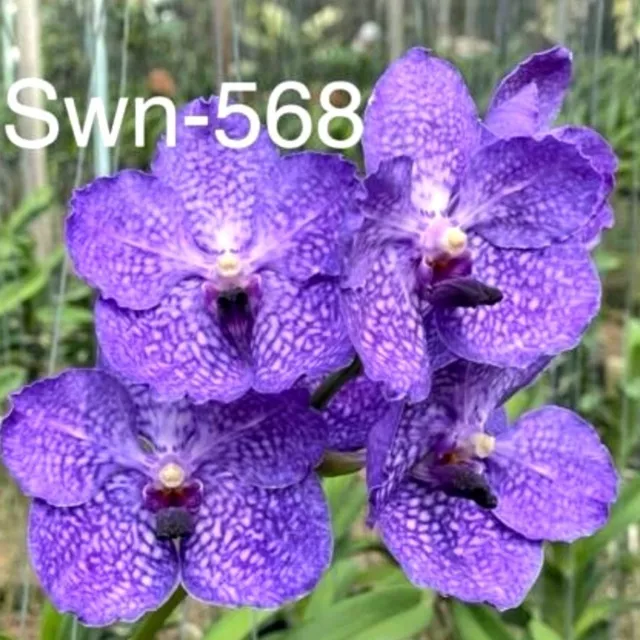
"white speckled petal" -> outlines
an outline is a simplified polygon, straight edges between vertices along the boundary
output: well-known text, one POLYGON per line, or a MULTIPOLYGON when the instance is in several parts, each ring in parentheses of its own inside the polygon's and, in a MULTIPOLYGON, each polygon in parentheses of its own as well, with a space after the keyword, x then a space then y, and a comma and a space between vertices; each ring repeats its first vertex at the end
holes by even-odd
POLYGON ((251 345, 255 368, 254 388, 262 393, 276 393, 289 388, 303 375, 311 377, 321 376, 347 365, 353 359, 353 351, 340 310, 339 285, 335 279, 314 278, 304 285, 299 285, 272 272, 263 273, 262 301, 255 322, 251 345))
POLYGON ((328 450, 349 452, 365 448, 370 430, 385 414, 390 404, 385 398, 380 384, 371 381, 365 376, 361 375, 345 384, 329 402, 322 414, 328 426, 329 433, 328 450))
POLYGON ((546 406, 525 414, 510 428, 499 434, 495 454, 487 460, 487 470, 490 486, 498 498, 498 505, 494 513, 505 524, 530 539, 558 540, 568 542, 594 533, 606 523, 611 505, 616 498, 618 478, 611 456, 593 428, 573 412, 560 407, 546 406))
POLYGON ((560 110, 564 96, 570 84, 572 72, 572 55, 570 50, 559 45, 547 50, 535 53, 517 65, 499 84, 488 107, 485 122, 493 130, 498 129, 500 137, 530 135, 549 127, 560 110), (530 120, 513 118, 513 103, 521 99, 523 94, 531 86, 535 87, 535 118, 530 120))
POLYGON ((217 474, 213 465, 208 471, 204 469, 205 497, 197 518, 195 533, 182 544, 183 579, 186 590, 194 597, 207 603, 223 606, 248 606, 260 608, 272 608, 302 597, 313 589, 330 563, 332 551, 332 538, 328 511, 320 483, 313 473, 302 482, 284 489, 266 489, 248 486, 228 473, 217 474))
POLYGON ((278 155, 265 130, 261 130, 258 140, 246 149, 232 149, 218 142, 214 135, 214 129, 220 129, 233 139, 245 138, 250 124, 244 116, 236 114, 222 119, 218 119, 218 99, 213 96, 210 100, 198 99, 185 106, 178 112, 177 145, 171 149, 162 138, 158 146, 152 169, 164 184, 171 186, 181 197, 186 213, 186 223, 198 246, 209 252, 228 250, 242 251, 248 249, 254 238, 254 210, 258 202, 262 182, 278 159, 278 155), (208 118, 209 126, 188 126, 183 123, 186 117, 208 118))
POLYGON ((104 358, 119 373, 133 382, 151 385, 161 398, 173 400, 187 395, 197 403, 213 399, 226 402, 238 398, 250 388, 252 380, 251 368, 240 355, 236 347, 225 338, 213 314, 207 310, 200 279, 188 279, 175 286, 156 308, 146 311, 133 311, 119 307, 113 302, 100 299, 96 306, 96 330, 104 358))
POLYGON ((597 272, 586 249, 578 245, 562 244, 535 251, 501 250, 475 237, 473 241, 474 263, 474 277, 487 284, 499 288, 504 296, 501 302, 493 306, 474 309, 437 310, 437 326, 447 347, 461 358, 495 365, 520 367, 528 365, 542 355, 554 355, 576 346, 590 322, 599 310, 601 287, 597 272))
POLYGON ((265 178, 256 215, 258 238, 252 255, 257 262, 297 281, 304 281, 317 274, 340 275, 343 255, 352 231, 360 225, 360 217, 355 199, 359 186, 355 165, 339 156, 312 152, 293 154, 283 157, 265 178))
POLYGON ((212 402, 192 407, 201 444, 201 458, 209 459, 222 465, 246 483, 266 488, 281 488, 302 481, 320 461, 325 450, 327 439, 327 425, 320 414, 309 407, 309 392, 304 389, 292 389, 282 393, 261 395, 251 391, 235 402, 226 404, 212 402))
POLYGON ((172 542, 157 540, 153 527, 153 515, 141 508, 142 490, 146 480, 142 475, 131 471, 114 475, 93 500, 81 506, 64 508, 53 507, 41 500, 35 500, 30 511, 28 539, 29 552, 34 569, 45 592, 59 611, 74 613, 82 623, 91 626, 106 626, 118 621, 133 622, 148 611, 157 609, 171 594, 178 585, 179 573, 177 554, 172 542))
POLYGON ((93 497, 107 478, 118 466, 117 461, 140 454, 133 435, 135 408, 123 386, 111 376, 100 371, 75 369, 32 384, 11 397, 12 409, 3 422, 0 434, 4 463, 27 495, 43 499, 54 505, 67 506, 82 504, 93 497))
POLYGON ((411 157, 415 162, 414 180, 417 200, 425 209, 442 210, 446 205, 450 191, 463 171, 470 154, 479 141, 480 131, 475 106, 461 75, 449 62, 441 60, 423 48, 414 48, 392 63, 376 83, 365 112, 363 144, 367 173, 374 173, 383 160, 403 155, 411 157))
POLYGON ((384 541, 411 581, 418 586, 434 589, 442 594, 456 597, 467 602, 478 603, 486 602, 501 610, 516 607, 522 602, 537 578, 542 567, 543 556, 541 543, 527 540, 505 526, 488 511, 467 500, 449 497, 415 481, 407 481, 396 491, 380 516, 379 525, 384 541))
POLYGON ((399 398, 409 394, 413 401, 421 401, 429 392, 431 371, 424 328, 419 310, 419 300, 413 283, 414 271, 403 249, 390 244, 378 252, 361 286, 343 290, 343 308, 348 331, 355 348, 362 361, 366 375, 374 381, 383 383, 389 398, 399 398))
POLYGON ((601 205, 603 196, 603 178, 590 161, 574 144, 562 141, 551 135, 541 139, 519 138, 498 141, 478 151, 471 159, 460 188, 458 205, 451 217, 452 221, 466 229, 472 229, 496 246, 507 248, 539 248, 566 239, 587 223, 601 205))
POLYGON ((206 273, 207 257, 198 250, 184 224, 185 210, 178 194, 151 175, 128 170, 111 177, 98 179, 74 193, 70 205, 70 214, 66 223, 66 241, 71 259, 78 274, 91 285, 99 289, 104 297, 116 300, 120 305, 135 309, 146 309, 154 306, 171 287, 188 275, 206 273))
POLYGON ((482 431, 494 410, 508 400, 515 392, 531 383, 549 363, 549 358, 541 358, 523 369, 486 366, 459 359, 434 373, 431 391, 427 399, 420 403, 401 405, 390 406, 389 412, 376 423, 370 434, 367 455, 367 479, 370 492, 373 520, 379 509, 420 460, 431 451, 455 445, 457 439, 482 431))

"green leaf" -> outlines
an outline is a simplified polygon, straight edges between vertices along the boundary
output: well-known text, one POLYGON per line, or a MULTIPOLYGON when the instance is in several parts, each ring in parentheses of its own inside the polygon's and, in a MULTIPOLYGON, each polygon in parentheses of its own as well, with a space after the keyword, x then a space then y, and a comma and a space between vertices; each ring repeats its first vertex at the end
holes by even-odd
POLYGON ((556 631, 538 619, 533 618, 529 624, 529 633, 531 634, 532 640, 562 640, 562 638, 556 631))
POLYGON ((352 636, 351 640, 406 640, 413 637, 428 627, 433 616, 433 607, 435 600, 435 596, 432 592, 424 591, 419 603, 412 608, 406 611, 391 617, 359 634, 352 636))
POLYGON ((452 604, 454 623, 458 631, 459 636, 459 640, 514 640, 515 637, 506 625, 500 618, 498 613, 485 607, 465 605, 455 601, 452 604))
POLYGON ((169 599, 158 609, 144 616, 141 621, 136 624, 130 636, 131 640, 151 640, 155 638, 158 631, 162 630, 166 625, 168 620, 185 598, 187 594, 182 587, 178 587, 169 599))
POLYGON ((44 605, 42 609, 40 624, 40 640, 67 640, 75 636, 76 640, 93 640, 99 636, 99 630, 88 628, 76 621, 74 617, 70 614, 63 614, 56 610, 48 600, 44 605))
POLYGON ((40 213, 51 205, 53 198, 53 189, 49 186, 45 186, 35 191, 23 201, 17 209, 9 215, 4 226, 3 232, 7 235, 12 235, 20 231, 40 213))
POLYGON ((576 570, 580 569, 588 562, 599 554, 609 543, 625 533, 630 524, 640 521, 640 475, 624 485, 617 501, 612 507, 610 517, 606 526, 593 536, 575 543, 575 552, 576 570))
POLYGON ((332 514, 334 537, 337 544, 345 537, 362 511, 366 502, 366 491, 362 479, 357 475, 348 475, 328 478, 324 480, 323 484, 332 514))
POLYGON ((362 571, 360 558, 355 557, 351 557, 336 561, 329 571, 325 574, 320 582, 310 595, 304 613, 303 620, 310 620, 321 615, 334 604, 335 601, 351 586, 362 571))
POLYGON ((368 640, 384 638, 384 640, 402 640, 415 633, 417 615, 414 609, 419 606, 421 610, 421 624, 418 630, 427 625, 431 615, 431 610, 426 601, 424 592, 412 587, 397 587, 378 589, 343 600, 328 608, 322 616, 305 622, 285 634, 286 640, 360 640, 368 640), (394 636, 381 636, 380 633, 389 633, 389 626, 384 624, 395 617, 397 626, 402 623, 408 625, 406 635, 397 635, 405 630, 399 625, 394 636), (416 615, 403 617, 411 612, 416 615))
POLYGON ((202 640, 243 640, 256 628, 269 620, 279 614, 279 609, 267 610, 256 610, 249 608, 242 608, 234 610, 226 611, 209 629, 202 640))
POLYGON ((8 313, 16 309, 27 300, 31 299, 42 291, 47 284, 51 272, 63 258, 64 254, 64 249, 60 246, 49 258, 40 265, 33 267, 30 273, 23 277, 15 281, 9 282, 0 288, 0 316, 8 313))
POLYGON ((0 368, 0 401, 8 396, 13 391, 22 386, 27 381, 27 370, 22 367, 15 365, 7 365, 0 368))
POLYGON ((603 600, 592 603, 588 606, 576 622, 574 628, 576 638, 581 638, 585 636, 597 625, 610 620, 614 618, 624 611, 636 608, 637 603, 610 599, 612 600, 603 600))

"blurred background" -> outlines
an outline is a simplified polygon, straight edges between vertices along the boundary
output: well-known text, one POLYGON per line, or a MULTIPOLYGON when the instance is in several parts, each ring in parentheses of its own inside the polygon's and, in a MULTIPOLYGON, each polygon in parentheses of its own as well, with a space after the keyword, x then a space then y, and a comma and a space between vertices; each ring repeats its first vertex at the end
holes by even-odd
MULTIPOLYGON (((327 81, 348 80, 360 87, 364 102, 385 65, 411 45, 424 44, 460 66, 481 109, 485 106, 495 82, 521 58, 559 42, 574 49, 575 79, 560 120, 594 126, 613 144, 621 163, 614 200, 617 222, 595 254, 604 282, 603 311, 579 349, 560 358, 541 382, 512 399, 509 410, 514 415, 549 400, 576 409, 595 424, 615 456, 625 484, 608 526, 594 537, 572 545, 548 545, 544 572, 524 606, 501 615, 488 608, 463 605, 411 587, 363 520, 365 497, 362 478, 354 475, 325 481, 334 516, 336 551, 334 565, 315 592, 303 601, 275 612, 221 611, 187 601, 169 617, 157 638, 225 640, 263 639, 272 640, 603 640, 640 638, 640 447, 640 289, 638 285, 640 220, 640 0, 227 0, 1 0, 0 52, 3 93, 19 77, 44 77, 55 86, 59 97, 74 97, 82 118, 89 97, 100 96, 114 109, 118 97, 166 96, 178 103, 215 92, 223 80, 257 81, 259 92, 246 96, 263 116, 270 90, 282 80, 300 80, 311 89, 312 101, 305 104, 315 121, 322 113, 316 98, 327 81)), ((70 365, 93 364, 92 292, 68 272, 60 237, 66 203, 73 187, 123 167, 147 167, 165 118, 160 108, 148 112, 145 148, 134 147, 133 109, 127 110, 118 146, 108 150, 96 139, 83 150, 77 149, 61 99, 46 106, 60 118, 61 132, 57 142, 43 151, 20 151, 0 132, 0 402, 4 412, 7 394, 24 383, 70 365)), ((106 630, 88 630, 48 606, 30 571, 24 547, 25 502, 3 471, 0 477, 0 636, 51 640, 127 638, 135 631, 125 625, 106 630)), ((331 124, 334 137, 348 137, 350 123, 337 119, 331 124)), ((284 137, 296 137, 297 121, 284 119, 279 130, 284 137)), ((0 104, 1 124, 15 122, 3 99, 0 104)), ((345 152, 362 166, 359 146, 345 152)), ((308 147, 323 148, 314 133, 308 147)))

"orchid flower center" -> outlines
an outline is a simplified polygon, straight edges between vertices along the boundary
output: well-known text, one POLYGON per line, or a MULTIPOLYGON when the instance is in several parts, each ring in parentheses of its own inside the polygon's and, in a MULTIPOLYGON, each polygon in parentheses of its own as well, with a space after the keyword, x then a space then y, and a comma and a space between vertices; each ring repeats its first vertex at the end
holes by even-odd
POLYGON ((202 501, 202 483, 198 480, 188 480, 186 470, 174 460, 163 465, 157 473, 156 480, 146 485, 143 493, 144 505, 149 511, 155 515, 155 531, 158 539, 180 539, 193 533, 194 527, 194 516, 197 512, 202 501))
POLYGON ((216 267, 219 277, 223 280, 228 280, 237 278, 240 274, 242 270, 241 267, 241 261, 237 255, 228 251, 226 251, 219 255, 216 261, 216 267))
POLYGON ((261 297, 261 280, 258 274, 246 275, 243 270, 241 261, 237 255, 226 252, 217 257, 217 278, 212 282, 206 282, 203 287, 206 308, 217 318, 223 333, 229 342, 234 345, 243 356, 249 357, 251 338, 255 314, 261 297))
POLYGON ((411 473, 414 478, 424 481, 443 492, 449 496, 473 501, 479 506, 485 509, 494 509, 497 505, 497 499, 488 483, 484 470, 483 461, 491 455, 495 449, 495 437, 480 432, 472 435, 468 441, 452 447, 448 447, 435 458, 431 457, 420 461, 413 468, 411 473))
POLYGON ((491 456, 491 454, 495 451, 496 443, 495 437, 485 433, 476 433, 471 437, 470 442, 474 456, 480 459, 485 459, 491 456))
POLYGON ((424 262, 430 265, 437 262, 441 263, 445 263, 452 259, 460 257, 467 249, 467 234, 460 228, 451 224, 449 220, 442 216, 438 216, 431 221, 426 229, 422 233, 420 239, 420 247, 422 251, 424 262))
POLYGON ((158 474, 159 479, 165 489, 175 489, 179 487, 184 483, 186 476, 184 469, 181 466, 174 462, 170 462, 161 468, 158 474))

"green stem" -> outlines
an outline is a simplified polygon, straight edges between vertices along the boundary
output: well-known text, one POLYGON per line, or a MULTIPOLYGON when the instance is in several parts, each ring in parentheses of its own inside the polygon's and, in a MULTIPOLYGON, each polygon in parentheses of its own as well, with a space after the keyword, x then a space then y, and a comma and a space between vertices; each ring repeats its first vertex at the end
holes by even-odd
POLYGON ((158 609, 148 614, 136 625, 129 640, 151 640, 155 638, 157 633, 164 628, 168 619, 178 606, 183 602, 187 595, 185 590, 180 585, 168 600, 158 609))
POLYGON ((362 372, 362 364, 358 356, 346 367, 328 376, 321 384, 312 395, 310 403, 311 407, 317 410, 324 410, 330 401, 347 382, 359 376, 362 372))
POLYGON ((331 477, 347 475, 357 472, 364 468, 365 464, 365 449, 352 452, 348 452, 326 451, 320 464, 316 469, 317 473, 323 477, 331 477))

